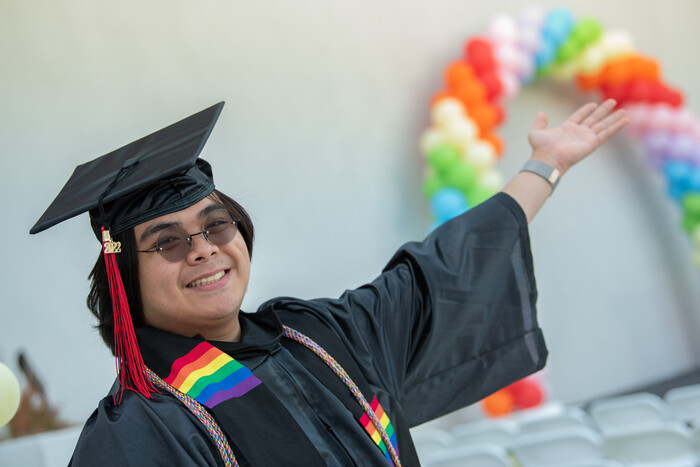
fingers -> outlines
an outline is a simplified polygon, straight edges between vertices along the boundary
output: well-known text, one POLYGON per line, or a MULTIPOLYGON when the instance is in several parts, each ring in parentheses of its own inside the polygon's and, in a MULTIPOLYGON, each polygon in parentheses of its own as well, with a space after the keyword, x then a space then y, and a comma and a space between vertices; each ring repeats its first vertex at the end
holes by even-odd
POLYGON ((592 127, 603 120, 614 109, 617 104, 615 100, 611 99, 608 99, 596 107, 595 110, 582 121, 582 125, 589 127, 592 127))
POLYGON ((612 99, 608 99, 600 104, 593 103, 593 102, 585 104, 576 111, 569 117, 568 121, 586 126, 591 127, 609 114, 615 107, 617 103, 612 99))
POLYGON ((568 121, 579 124, 597 107, 596 103, 591 102, 586 104, 581 107, 576 111, 569 117, 568 121))
POLYGON ((548 119, 546 115, 542 112, 538 112, 536 116, 535 121, 533 125, 532 130, 541 130, 546 128, 548 123, 548 119))
POLYGON ((629 123, 629 119, 625 111, 621 109, 615 112, 593 126, 592 129, 596 134, 600 143, 602 143, 622 128, 629 123))

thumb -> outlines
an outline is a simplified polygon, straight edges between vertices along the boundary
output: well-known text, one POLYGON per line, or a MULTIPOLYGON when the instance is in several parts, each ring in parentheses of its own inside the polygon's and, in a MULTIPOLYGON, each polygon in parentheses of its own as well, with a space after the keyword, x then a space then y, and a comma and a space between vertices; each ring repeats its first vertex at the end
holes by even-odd
POLYGON ((535 119, 532 129, 533 130, 541 130, 546 128, 548 123, 548 119, 546 115, 542 112, 538 112, 535 119))

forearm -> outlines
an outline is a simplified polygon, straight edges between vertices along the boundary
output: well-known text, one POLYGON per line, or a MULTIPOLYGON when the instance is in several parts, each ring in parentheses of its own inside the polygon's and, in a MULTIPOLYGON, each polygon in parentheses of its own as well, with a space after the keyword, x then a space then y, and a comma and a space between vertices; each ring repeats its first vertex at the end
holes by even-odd
POLYGON ((548 181, 536 174, 529 172, 520 172, 512 178, 502 191, 510 196, 518 203, 525 213, 528 223, 530 223, 552 193, 552 188, 548 181))

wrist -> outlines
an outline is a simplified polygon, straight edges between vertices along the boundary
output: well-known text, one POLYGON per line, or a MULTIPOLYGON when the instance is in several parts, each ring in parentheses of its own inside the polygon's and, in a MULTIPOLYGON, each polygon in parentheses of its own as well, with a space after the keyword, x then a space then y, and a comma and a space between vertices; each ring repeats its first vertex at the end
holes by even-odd
POLYGON ((538 161, 546 164, 550 166, 558 171, 560 177, 564 175, 568 169, 565 165, 560 162, 555 156, 550 153, 546 151, 533 151, 530 160, 538 161))
POLYGON ((531 158, 523 166, 520 172, 529 172, 535 174, 545 180, 550 185, 551 189, 550 195, 556 188, 559 182, 561 176, 559 170, 552 166, 542 161, 531 158))

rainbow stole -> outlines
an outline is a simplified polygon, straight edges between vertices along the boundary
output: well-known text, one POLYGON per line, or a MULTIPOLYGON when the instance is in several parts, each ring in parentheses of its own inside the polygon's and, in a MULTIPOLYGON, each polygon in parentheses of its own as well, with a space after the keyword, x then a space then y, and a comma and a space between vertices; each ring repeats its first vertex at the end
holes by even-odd
POLYGON ((225 353, 205 341, 199 344, 187 354, 177 359, 172 365, 170 374, 164 381, 210 409, 227 400, 242 396, 262 382, 250 372, 250 370, 225 353))
MULTIPOLYGON (((396 436, 394 429, 388 416, 383 409, 375 396, 374 396, 370 406, 385 430, 397 454, 398 454, 398 449, 396 436)), ((389 462, 393 464, 388 450, 378 431, 372 423, 368 415, 365 412, 360 419, 360 422, 375 443, 382 451, 389 462)))

